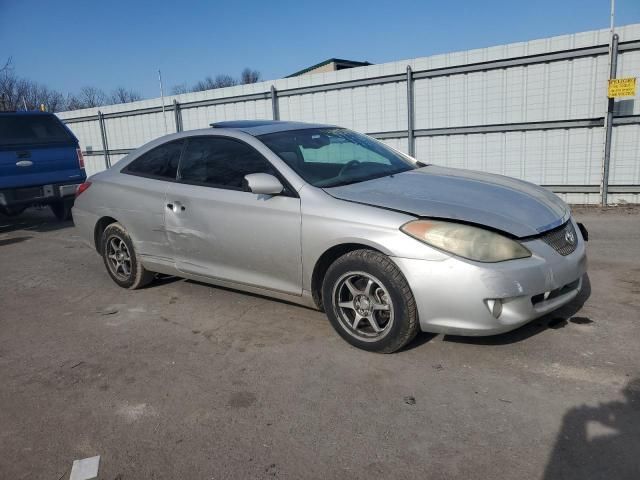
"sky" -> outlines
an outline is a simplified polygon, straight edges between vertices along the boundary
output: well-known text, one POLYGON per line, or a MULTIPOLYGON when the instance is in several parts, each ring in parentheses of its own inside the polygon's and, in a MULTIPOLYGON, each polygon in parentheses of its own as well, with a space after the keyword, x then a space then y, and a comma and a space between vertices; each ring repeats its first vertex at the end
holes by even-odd
MULTIPOLYGON (((161 68, 166 92, 179 83, 192 84, 208 75, 229 74, 237 77, 245 66, 259 70, 265 80, 279 78, 332 57, 380 63, 603 28, 609 25, 610 0, 477 0, 437 1, 323 0, 319 2, 265 0, 183 1, 89 0, 0 0, 0 62, 11 56, 16 73, 66 93, 78 91, 82 86, 96 86, 108 92, 119 85, 132 89, 147 97, 159 96, 157 70, 161 68)), ((640 0, 616 0, 616 26, 640 22, 640 0)))

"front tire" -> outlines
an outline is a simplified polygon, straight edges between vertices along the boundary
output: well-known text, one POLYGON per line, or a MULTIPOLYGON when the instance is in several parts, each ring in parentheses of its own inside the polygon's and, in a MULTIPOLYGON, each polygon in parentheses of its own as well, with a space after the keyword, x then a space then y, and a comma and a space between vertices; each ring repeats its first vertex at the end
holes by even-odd
POLYGON ((143 266, 135 250, 130 237, 122 225, 118 223, 114 223, 107 226, 102 235, 101 240, 101 252, 107 271, 116 284, 124 288, 131 289, 135 289, 142 288, 153 280, 154 276, 153 272, 147 271, 143 266))
POLYGON ((328 269, 323 282, 322 292, 323 306, 332 325, 341 337, 354 346, 365 350, 383 353, 391 353, 400 349, 412 340, 418 332, 419 326, 416 303, 407 281, 402 273, 393 261, 386 256, 376 251, 363 249, 349 252, 336 260, 328 269))

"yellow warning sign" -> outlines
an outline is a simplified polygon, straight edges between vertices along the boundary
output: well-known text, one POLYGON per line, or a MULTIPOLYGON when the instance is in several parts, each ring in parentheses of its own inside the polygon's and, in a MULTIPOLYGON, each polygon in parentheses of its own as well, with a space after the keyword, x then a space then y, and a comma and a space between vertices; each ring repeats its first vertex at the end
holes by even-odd
POLYGON ((614 98, 632 96, 636 95, 636 77, 629 77, 631 78, 610 79, 608 86, 608 98, 614 98))

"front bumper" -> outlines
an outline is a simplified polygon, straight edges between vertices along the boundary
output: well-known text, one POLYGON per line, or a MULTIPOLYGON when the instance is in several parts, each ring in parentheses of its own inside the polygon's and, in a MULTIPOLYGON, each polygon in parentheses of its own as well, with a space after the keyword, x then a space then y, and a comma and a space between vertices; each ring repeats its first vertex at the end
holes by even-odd
POLYGON ((484 336, 507 332, 561 307, 576 297, 582 288, 582 279, 587 267, 585 243, 582 236, 578 234, 578 244, 574 252, 566 256, 561 255, 540 239, 532 240, 524 243, 533 255, 529 258, 489 264, 469 261, 453 257, 443 261, 430 261, 393 257, 395 262, 403 272, 413 292, 417 305, 421 329, 428 332, 475 336, 484 336), (501 310, 497 317, 491 313, 488 301, 500 300, 501 310))

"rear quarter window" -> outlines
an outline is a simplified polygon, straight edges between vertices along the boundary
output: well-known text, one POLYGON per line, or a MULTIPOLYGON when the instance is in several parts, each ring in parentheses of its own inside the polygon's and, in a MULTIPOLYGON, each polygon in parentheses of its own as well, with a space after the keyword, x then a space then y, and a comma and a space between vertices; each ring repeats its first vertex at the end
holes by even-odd
POLYGON ((151 178, 162 179, 175 180, 178 166, 184 142, 182 139, 171 142, 159 146, 145 153, 133 161, 120 171, 123 173, 151 178))
POLYGON ((75 139, 64 126, 59 119, 52 115, 0 115, 0 146, 8 147, 15 145, 35 145, 69 143, 75 144, 75 139))

